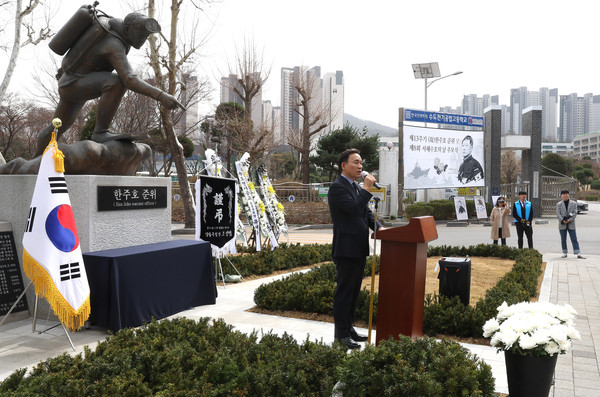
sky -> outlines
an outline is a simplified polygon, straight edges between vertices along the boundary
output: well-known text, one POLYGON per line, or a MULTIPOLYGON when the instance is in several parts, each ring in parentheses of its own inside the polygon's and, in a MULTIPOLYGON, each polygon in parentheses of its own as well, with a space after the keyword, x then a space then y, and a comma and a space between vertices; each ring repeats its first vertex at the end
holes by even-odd
MULTIPOLYGON (((275 105, 280 105, 280 72, 282 67, 305 66, 320 66, 322 74, 343 70, 345 89, 345 113, 392 127, 398 126, 398 108, 424 109, 424 79, 415 79, 411 65, 417 63, 438 62, 442 77, 459 71, 464 73, 434 82, 428 89, 428 110, 439 110, 440 106, 460 106, 464 95, 499 95, 501 104, 509 105, 509 89, 525 86, 531 91, 543 87, 558 88, 559 94, 600 94, 600 80, 596 75, 600 69, 600 55, 597 48, 597 22, 600 5, 596 0, 571 1, 537 0, 495 2, 479 0, 380 1, 328 0, 224 0, 205 6, 205 12, 196 16, 206 42, 201 48, 197 71, 210 79, 215 90, 211 101, 200 106, 201 117, 215 108, 219 98, 218 78, 229 71, 228 65, 246 38, 251 38, 263 56, 270 74, 263 91, 263 100, 270 100, 275 105)), ((43 44, 33 49, 25 48, 10 90, 23 92, 23 87, 31 82, 31 72, 51 51, 43 44)), ((52 20, 56 29, 73 14, 82 2, 52 0, 52 7, 57 11, 52 20)), ((113 16, 125 17, 134 1, 105 0, 97 7, 113 16)), ((169 27, 165 8, 159 21, 164 29, 169 27)), ((0 74, 6 69, 7 57, 1 57, 0 74)), ((143 47, 131 61, 142 62, 143 47)))

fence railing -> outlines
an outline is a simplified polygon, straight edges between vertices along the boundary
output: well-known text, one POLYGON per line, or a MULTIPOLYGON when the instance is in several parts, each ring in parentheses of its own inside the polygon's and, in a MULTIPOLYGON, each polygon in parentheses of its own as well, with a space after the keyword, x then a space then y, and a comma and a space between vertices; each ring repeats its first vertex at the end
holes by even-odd
MULTIPOLYGON (((576 179, 566 177, 546 176, 542 176, 541 203, 541 209, 542 215, 552 215, 556 213, 556 204, 560 199, 560 192, 565 189, 575 193, 577 190, 578 183, 576 179)), ((518 191, 526 191, 530 197, 531 194, 530 183, 513 184, 502 184, 500 187, 500 195, 504 196, 509 202, 515 202, 518 198, 518 191)))
POLYGON ((323 197, 323 194, 319 195, 319 191, 323 192, 322 188, 325 188, 329 187, 330 183, 321 183, 305 184, 298 182, 285 182, 281 183, 274 183, 273 187, 278 197, 278 201, 289 202, 291 197, 294 201, 305 202, 317 202, 326 200, 326 197, 323 197))

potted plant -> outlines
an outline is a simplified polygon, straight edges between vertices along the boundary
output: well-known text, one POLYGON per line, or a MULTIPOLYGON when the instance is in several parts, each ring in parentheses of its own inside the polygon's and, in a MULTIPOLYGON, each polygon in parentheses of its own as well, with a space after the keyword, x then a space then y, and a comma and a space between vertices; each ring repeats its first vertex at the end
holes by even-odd
POLYGON ((483 327, 484 337, 491 338, 490 343, 500 351, 504 351, 510 397, 528 396, 548 396, 558 355, 566 353, 572 346, 572 341, 581 339, 579 332, 574 328, 574 320, 577 314, 573 307, 567 304, 563 306, 553 304, 546 302, 523 302, 509 306, 505 301, 498 309, 497 317, 488 320, 483 327))

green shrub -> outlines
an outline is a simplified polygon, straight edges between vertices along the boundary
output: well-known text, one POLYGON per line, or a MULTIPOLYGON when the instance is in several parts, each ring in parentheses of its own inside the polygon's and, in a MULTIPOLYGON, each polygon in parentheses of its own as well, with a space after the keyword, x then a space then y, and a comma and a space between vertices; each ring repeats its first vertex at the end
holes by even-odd
POLYGON ((595 195, 586 195, 585 198, 585 200, 590 201, 597 201, 599 200, 599 196, 595 195))
POLYGON ((332 298, 336 287, 335 278, 336 271, 334 263, 326 263, 316 267, 305 273, 296 273, 268 284, 263 284, 256 289, 254 295, 254 300, 258 307, 274 310, 294 310, 326 314, 330 314, 332 311, 333 299, 332 298))
MULTIPOLYGON (((406 208, 407 217, 426 216, 433 216, 435 220, 449 220, 456 219, 456 214, 455 205, 453 200, 433 200, 427 203, 418 202, 411 205, 406 208)), ((473 199, 466 200, 468 218, 477 218, 476 210, 473 199)), ((491 203, 486 203, 486 210, 489 215, 493 206, 491 203)))
POLYGON ((413 217, 426 216, 433 216, 434 207, 425 203, 419 202, 406 207, 405 211, 406 213, 406 218, 409 219, 413 217))
MULTIPOLYGON (((526 301, 535 296, 538 278, 541 273, 542 255, 537 251, 528 249, 522 250, 505 246, 489 244, 480 244, 475 246, 465 247, 453 247, 447 246, 429 247, 427 256, 448 257, 464 257, 469 256, 506 258, 515 260, 515 265, 496 285, 487 291, 485 297, 480 299, 474 307, 463 305, 457 297, 450 299, 436 295, 427 296, 425 302, 423 330, 428 335, 444 334, 465 337, 481 337, 483 323, 497 314, 497 307, 505 301, 510 304, 526 301)), ((255 303, 261 308, 273 310, 297 310, 314 313, 332 314, 333 300, 335 289, 335 265, 327 263, 304 274, 296 274, 269 284, 264 284, 255 291, 255 303)), ((355 319, 369 322, 370 297, 370 291, 360 290, 355 319)), ((377 303, 378 297, 376 293, 374 300, 373 323, 377 321, 377 303)), ((368 257, 365 278, 370 275, 372 257, 368 257)), ((379 258, 375 272, 379 271, 379 258)))
POLYGON ((595 179, 591 181, 590 188, 594 190, 600 190, 600 179, 595 179))
POLYGON ((336 371, 341 383, 336 388, 344 397, 363 396, 494 396, 494 381, 490 366, 480 361, 467 350, 455 342, 444 340, 439 342, 431 338, 412 339, 401 335, 397 340, 382 341, 377 347, 369 346, 360 351, 353 352, 336 371))
POLYGON ((318 342, 297 343, 290 335, 279 336, 267 334, 258 339, 256 334, 247 335, 233 331, 231 326, 219 321, 210 326, 206 318, 197 322, 186 319, 166 320, 138 329, 125 329, 99 343, 95 351, 86 348, 84 354, 73 357, 66 354, 39 363, 27 377, 21 369, 0 383, 0 395, 7 397, 26 396, 245 396, 299 395, 330 396, 335 383, 334 372, 346 355, 344 351, 318 342))
POLYGON ((230 325, 217 320, 210 326, 207 317, 196 321, 186 319, 164 320, 136 329, 125 329, 99 343, 95 352, 86 347, 84 353, 73 357, 66 354, 40 362, 27 377, 25 369, 17 370, 0 384, 0 394, 4 397, 31 396, 162 396, 331 396, 336 383, 340 380, 344 383, 344 396, 371 395, 490 396, 494 383, 489 367, 476 361, 467 350, 452 342, 403 338, 393 342, 384 341, 379 347, 371 346, 362 351, 349 354, 337 345, 332 347, 319 342, 297 342, 289 335, 278 336, 268 332, 258 340, 256 332, 249 335, 234 331, 230 325))
MULTIPOLYGON (((284 243, 272 251, 267 249, 257 252, 252 249, 247 249, 242 247, 237 251, 244 253, 228 257, 236 268, 238 269, 242 276, 257 275, 267 275, 279 270, 288 270, 298 267, 307 266, 326 261, 331 260, 331 244, 310 244, 306 245, 294 244, 289 245, 284 243)), ((228 261, 221 261, 225 271, 228 266, 228 261)))

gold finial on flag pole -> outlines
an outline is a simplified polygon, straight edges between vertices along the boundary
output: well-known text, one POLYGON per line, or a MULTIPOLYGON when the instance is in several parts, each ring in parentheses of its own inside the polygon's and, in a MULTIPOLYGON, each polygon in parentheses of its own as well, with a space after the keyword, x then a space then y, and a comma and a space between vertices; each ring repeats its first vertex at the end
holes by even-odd
POLYGON ((62 121, 58 118, 54 118, 52 121, 52 125, 55 127, 52 133, 52 137, 49 146, 53 146, 55 149, 53 157, 55 160, 55 168, 56 172, 60 172, 64 173, 64 154, 59 150, 57 142, 56 137, 58 133, 58 129, 62 126, 62 121))

